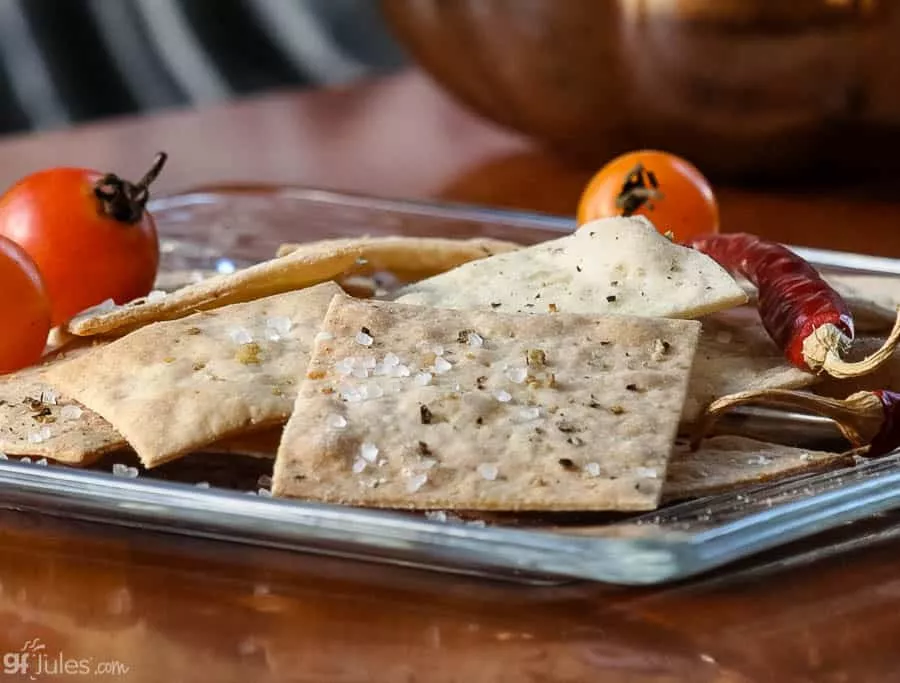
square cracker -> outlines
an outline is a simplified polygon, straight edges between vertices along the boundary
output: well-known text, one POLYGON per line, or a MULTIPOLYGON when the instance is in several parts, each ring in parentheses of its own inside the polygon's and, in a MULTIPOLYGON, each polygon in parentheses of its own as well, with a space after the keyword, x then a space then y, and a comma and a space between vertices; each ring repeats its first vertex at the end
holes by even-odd
POLYGON ((45 458, 72 465, 88 465, 107 453, 124 448, 126 444, 122 436, 103 418, 71 399, 57 393, 44 379, 43 374, 48 369, 91 351, 90 347, 82 347, 54 357, 42 365, 30 367, 10 374, 0 376, 0 452, 11 456, 45 458))
POLYGON ((802 474, 808 474, 853 464, 853 457, 845 453, 824 452, 759 441, 741 436, 716 436, 703 441, 699 450, 692 453, 686 443, 678 443, 672 456, 663 490, 663 497, 667 500, 679 500, 717 494, 802 474))
POLYGON ((47 369, 47 379, 57 390, 72 396, 105 418, 122 434, 148 468, 235 435, 282 423, 288 418, 296 395, 296 383, 307 364, 312 343, 331 298, 341 289, 331 282, 315 287, 201 313, 180 320, 150 325, 80 358, 47 369), (290 330, 284 330, 285 319, 290 321, 290 330))
POLYGON ((682 405, 700 326, 698 322, 611 316, 497 314, 489 311, 438 309, 384 302, 358 301, 341 294, 334 299, 323 324, 323 338, 318 342, 277 454, 273 490, 276 495, 365 506, 422 509, 510 510, 642 510, 656 507, 682 405))
POLYGON ((765 330, 755 309, 748 307, 742 307, 704 317, 701 321, 702 330, 689 384, 682 421, 687 424, 694 423, 709 403, 723 396, 743 391, 770 389, 793 389, 807 387, 819 381, 819 377, 790 364, 765 330))

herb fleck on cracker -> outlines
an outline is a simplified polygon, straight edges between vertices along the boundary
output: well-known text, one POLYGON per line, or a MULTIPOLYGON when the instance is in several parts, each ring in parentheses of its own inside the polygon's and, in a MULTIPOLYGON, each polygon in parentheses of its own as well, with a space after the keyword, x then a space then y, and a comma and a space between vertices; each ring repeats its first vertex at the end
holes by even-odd
POLYGON ((544 350, 540 349, 528 349, 526 352, 526 364, 530 366, 541 367, 546 365, 546 354, 544 350))
POLYGON ((252 364, 258 364, 261 362, 260 357, 261 348, 257 342, 249 342, 239 346, 235 354, 235 360, 245 365, 252 364))

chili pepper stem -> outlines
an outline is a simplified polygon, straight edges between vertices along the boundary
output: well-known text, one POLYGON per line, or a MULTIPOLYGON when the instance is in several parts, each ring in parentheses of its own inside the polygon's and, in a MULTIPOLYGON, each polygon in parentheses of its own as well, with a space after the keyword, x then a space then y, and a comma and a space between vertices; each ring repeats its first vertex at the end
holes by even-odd
POLYGON ((797 410, 823 416, 834 421, 844 437, 855 447, 861 447, 869 443, 880 431, 885 418, 881 401, 871 392, 857 392, 842 400, 823 397, 798 391, 782 390, 757 390, 737 393, 722 397, 711 403, 695 426, 691 439, 691 449, 696 450, 702 440, 710 431, 720 416, 735 407, 751 404, 797 410))
POLYGON ((842 359, 841 354, 851 342, 836 326, 829 324, 823 326, 803 342, 803 357, 809 368, 815 372, 823 372, 835 378, 851 378, 871 373, 891 358, 900 341, 900 308, 898 308, 897 317, 889 336, 881 347, 871 355, 857 362, 849 362, 842 359))

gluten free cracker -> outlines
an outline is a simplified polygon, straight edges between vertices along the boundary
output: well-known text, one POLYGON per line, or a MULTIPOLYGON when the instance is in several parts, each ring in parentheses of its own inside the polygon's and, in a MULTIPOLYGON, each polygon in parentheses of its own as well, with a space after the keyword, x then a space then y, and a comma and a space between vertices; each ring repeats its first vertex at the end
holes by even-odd
POLYGON ((0 452, 10 456, 44 458, 72 465, 87 465, 101 458, 104 454, 122 449, 126 446, 124 439, 108 422, 92 411, 59 392, 44 379, 43 373, 56 365, 66 362, 65 357, 74 358, 90 352, 90 347, 82 347, 48 360, 45 365, 34 366, 12 373, 0 376, 0 452))
POLYGON ((178 319, 200 310, 208 310, 301 289, 362 269, 380 268, 401 270, 410 275, 426 277, 473 259, 517 248, 516 244, 488 239, 458 240, 439 238, 384 237, 342 239, 318 241, 281 249, 281 256, 231 273, 202 280, 162 296, 141 299, 122 306, 94 309, 75 317, 68 325, 68 331, 78 336, 119 335, 152 322, 178 319))
POLYGON ((644 510, 656 507, 680 414, 699 331, 698 322, 616 316, 598 317, 559 314, 538 316, 500 314, 487 311, 438 309, 384 302, 360 301, 339 294, 331 304, 276 458, 273 491, 275 495, 364 506, 424 509, 503 510, 644 510))
POLYGON ((808 474, 853 464, 853 458, 850 454, 819 451, 765 442, 739 436, 716 436, 702 441, 699 450, 692 452, 686 442, 677 444, 670 462, 662 496, 666 500, 680 500, 722 493, 802 474, 808 474))
POLYGON ((125 438, 148 469, 202 447, 242 434, 284 423, 290 413, 296 394, 296 382, 308 363, 310 349, 329 302, 341 288, 330 282, 318 286, 197 314, 179 320, 150 325, 79 358, 48 368, 47 380, 60 391, 72 396, 108 420, 125 438))
POLYGON ((793 389, 807 387, 819 381, 819 377, 795 367, 786 360, 783 353, 771 339, 761 322, 757 310, 747 307, 741 307, 704 317, 701 321, 703 326, 691 376, 682 421, 687 424, 693 423, 709 403, 720 397, 742 391, 768 389, 793 389))
POLYGON ((748 300, 743 290, 725 270, 709 257, 695 250, 680 246, 658 233, 650 222, 642 217, 601 219, 584 225, 570 235, 518 250, 467 263, 455 269, 400 289, 396 297, 398 302, 449 308, 471 308, 510 313, 546 313, 550 312, 657 317, 692 318, 743 304, 748 300))

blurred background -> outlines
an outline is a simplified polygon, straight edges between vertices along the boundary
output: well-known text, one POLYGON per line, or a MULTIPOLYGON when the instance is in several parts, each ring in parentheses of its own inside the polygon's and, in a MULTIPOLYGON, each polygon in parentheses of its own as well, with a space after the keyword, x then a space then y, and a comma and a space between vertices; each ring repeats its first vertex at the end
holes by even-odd
POLYGON ((56 128, 111 116, 139 114, 170 107, 200 105, 283 88, 307 88, 340 85, 359 78, 392 71, 405 63, 400 48, 388 32, 376 0, 0 0, 0 133, 56 128))
POLYGON ((111 116, 142 114, 165 108, 203 105, 274 90, 338 86, 417 64, 458 101, 489 120, 538 140, 569 160, 591 168, 626 150, 644 147, 663 148, 689 158, 715 180, 818 182, 900 172, 900 71, 900 0, 0 0, 0 134, 61 127, 111 116))

